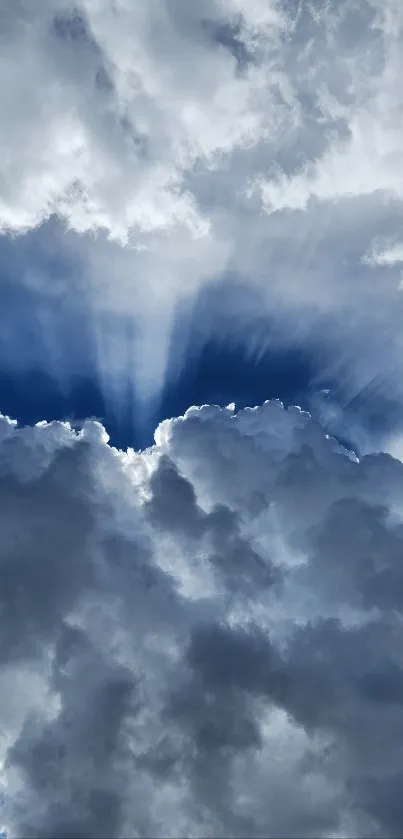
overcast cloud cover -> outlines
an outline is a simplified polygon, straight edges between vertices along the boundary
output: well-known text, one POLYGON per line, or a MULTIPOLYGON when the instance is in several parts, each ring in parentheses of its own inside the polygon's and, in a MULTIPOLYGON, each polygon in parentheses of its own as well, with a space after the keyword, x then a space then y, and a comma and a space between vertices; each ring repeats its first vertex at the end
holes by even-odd
POLYGON ((403 316, 403 4, 395 0, 0 0, 0 369, 14 377, 41 371, 65 391, 76 374, 91 376, 117 416, 135 399, 146 417, 169 381, 207 341, 239 344, 250 357, 262 357, 269 348, 314 348, 322 376, 339 382, 342 402, 320 389, 311 398, 312 416, 273 400, 253 409, 196 407, 157 426, 154 446, 140 452, 113 448, 101 423, 89 418, 80 430, 65 421, 23 427, 0 414, 0 824, 10 839, 128 837, 400 837, 403 831, 403 662, 402 658, 403 520, 402 328, 403 316), (392 406, 387 434, 367 429, 364 415, 352 426, 347 408, 365 394, 375 404, 392 406), (358 448, 359 458, 326 434, 329 429, 358 448))
POLYGON ((113 450, 101 425, 90 420, 79 433, 61 422, 21 429, 4 417, 1 422, 1 748, 4 821, 11 837, 294 836, 400 836, 403 816, 400 790, 402 781, 403 680, 401 630, 403 464, 386 454, 370 455, 359 461, 323 434, 310 416, 273 401, 255 409, 190 408, 184 417, 163 422, 156 431, 155 446, 141 453, 113 450))

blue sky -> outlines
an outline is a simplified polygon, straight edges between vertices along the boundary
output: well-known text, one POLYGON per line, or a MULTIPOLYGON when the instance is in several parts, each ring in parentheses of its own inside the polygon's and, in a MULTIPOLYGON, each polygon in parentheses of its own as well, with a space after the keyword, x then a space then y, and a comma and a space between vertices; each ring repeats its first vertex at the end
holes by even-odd
MULTIPOLYGON (((1 410, 24 424, 53 419, 81 421, 88 417, 97 417, 105 423, 113 443, 122 448, 151 445, 155 427, 161 419, 183 413, 191 404, 214 403, 225 405, 234 401, 239 407, 258 404, 269 398, 279 398, 290 404, 299 403, 307 409, 311 395, 323 386, 317 348, 306 342, 299 345, 288 338, 281 347, 273 336, 273 346, 251 352, 242 327, 238 333, 226 308, 237 296, 241 298, 248 290, 233 278, 227 278, 215 287, 200 294, 191 310, 181 309, 176 317, 169 348, 166 381, 147 412, 136 399, 134 372, 125 366, 125 358, 122 352, 123 394, 117 411, 103 385, 95 352, 88 301, 73 289, 63 288, 81 269, 79 260, 68 251, 55 221, 18 239, 3 238, 1 251, 3 276, 1 302, 5 326, 0 347, 2 370, 0 381, 1 410), (25 275, 35 278, 24 285, 18 283, 25 275), (47 294, 46 287, 56 286, 54 295, 47 294)), ((269 317, 265 317, 261 325, 255 323, 252 328, 263 330, 265 338, 270 335, 269 317)), ((126 331, 126 344, 130 343, 130 323, 125 326, 122 317, 119 322, 126 331)))
MULTIPOLYGON (((6 96, 4 101, 10 165, 4 170, 1 303, 4 319, 0 348, 3 370, 3 408, 27 422, 39 416, 42 404, 46 417, 100 415, 121 446, 152 440, 155 420, 207 399, 260 402, 266 394, 311 405, 317 383, 330 382, 338 411, 356 406, 368 446, 383 447, 383 421, 389 429, 388 406, 400 406, 401 309, 401 201, 398 171, 400 129, 393 116, 399 106, 398 12, 381 9, 373 0, 351 7, 342 2, 332 10, 323 2, 294 5, 255 0, 246 11, 241 0, 206 2, 196 9, 179 1, 156 4, 155 19, 122 4, 114 18, 107 1, 93 14, 85 4, 43 3, 32 21, 27 7, 5 17, 3 61, 24 103, 17 116, 6 96), (20 40, 36 82, 30 87, 24 68, 16 68, 12 55, 20 40), (215 356, 211 366, 197 355, 206 344, 215 356), (26 386, 31 370, 43 383, 26 386), (192 76, 185 72, 192 53, 194 57, 192 76)), ((345 436, 349 412, 341 419, 345 436)), ((351 445, 359 445, 352 427, 351 445)))
POLYGON ((396 0, 0 0, 0 469, 0 836, 10 839, 53 837, 204 837, 397 838, 402 835, 403 660, 401 651, 403 524, 403 5, 396 0))
MULTIPOLYGON (((266 309, 263 290, 249 285, 244 275, 226 271, 198 291, 194 299, 178 305, 172 317, 165 349, 164 374, 156 392, 144 403, 136 390, 136 354, 143 354, 143 345, 136 343, 136 332, 142 313, 103 310, 98 316, 86 275, 88 255, 82 252, 83 241, 54 218, 38 229, 16 237, 4 234, 1 241, 2 279, 0 293, 4 324, 0 342, 2 369, 0 380, 1 410, 23 423, 35 423, 42 419, 67 419, 79 423, 87 417, 96 417, 105 423, 113 444, 121 448, 150 446, 155 428, 161 419, 183 413, 191 404, 235 402, 238 407, 259 404, 268 398, 278 398, 286 404, 298 404, 316 414, 327 431, 348 442, 355 449, 377 447, 384 434, 400 430, 400 391, 390 387, 377 358, 371 360, 364 388, 354 380, 355 366, 366 365, 366 347, 359 334, 360 324, 356 337, 346 323, 346 346, 334 338, 335 317, 327 313, 317 324, 305 326, 303 317, 287 312, 281 302, 278 309, 266 309), (109 358, 104 357, 105 345, 109 344, 109 358)), ((153 355, 153 337, 158 346, 159 332, 149 338, 148 355, 153 355)), ((100 251, 109 247, 102 237, 100 251)), ((363 268, 355 266, 357 275, 363 268)), ((113 270, 108 260, 107 271, 113 270)))

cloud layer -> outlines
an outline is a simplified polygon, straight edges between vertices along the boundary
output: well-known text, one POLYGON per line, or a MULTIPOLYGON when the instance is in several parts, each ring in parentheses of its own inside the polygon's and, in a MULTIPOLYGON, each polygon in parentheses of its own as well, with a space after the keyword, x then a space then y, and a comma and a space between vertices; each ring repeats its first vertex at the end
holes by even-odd
POLYGON ((113 450, 101 425, 88 421, 80 432, 61 422, 22 428, 2 417, 0 429, 1 533, 1 756, 2 816, 8 837, 135 836, 401 836, 402 725, 401 585, 403 465, 386 454, 370 455, 360 460, 327 437, 308 415, 270 401, 255 409, 190 408, 185 416, 163 422, 156 431, 154 447, 141 453, 113 450))

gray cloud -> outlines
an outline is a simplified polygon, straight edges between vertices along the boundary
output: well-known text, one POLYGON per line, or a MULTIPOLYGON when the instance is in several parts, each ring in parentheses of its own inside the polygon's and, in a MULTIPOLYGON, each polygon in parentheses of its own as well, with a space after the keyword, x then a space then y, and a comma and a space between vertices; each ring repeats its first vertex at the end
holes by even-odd
POLYGON ((206 406, 158 426, 155 446, 141 454, 110 449, 101 427, 93 421, 80 432, 60 423, 20 429, 3 419, 0 431, 2 578, 0 744, 3 821, 9 836, 256 836, 399 836, 401 825, 400 801, 403 669, 400 638, 401 602, 400 543, 403 466, 393 458, 378 454, 357 461, 324 434, 308 415, 269 402, 257 409, 238 412, 206 406))
POLYGON ((118 753, 124 753, 122 742, 122 728, 133 703, 134 683, 132 674, 123 668, 104 661, 98 650, 92 650, 88 640, 80 631, 61 626, 57 643, 52 688, 57 691, 61 699, 61 708, 55 720, 42 726, 33 718, 29 717, 16 742, 8 751, 7 768, 16 768, 21 772, 34 801, 36 796, 42 807, 30 811, 30 796, 22 800, 20 830, 26 836, 83 836, 87 837, 117 835, 119 830, 123 792, 119 785, 118 753))
MULTIPOLYGON (((1 604, 0 615, 1 632, 0 653, 3 662, 15 656, 24 656, 53 636, 61 616, 67 612, 87 586, 94 586, 92 560, 89 545, 91 533, 94 529, 93 514, 90 506, 83 503, 83 495, 88 496, 91 490, 91 474, 86 468, 85 442, 76 450, 63 449, 57 453, 50 466, 37 480, 24 483, 9 472, 3 473, 0 480, 0 488, 2 527, 0 573, 1 604)), ((3 465, 8 456, 7 440, 2 447, 3 465)))

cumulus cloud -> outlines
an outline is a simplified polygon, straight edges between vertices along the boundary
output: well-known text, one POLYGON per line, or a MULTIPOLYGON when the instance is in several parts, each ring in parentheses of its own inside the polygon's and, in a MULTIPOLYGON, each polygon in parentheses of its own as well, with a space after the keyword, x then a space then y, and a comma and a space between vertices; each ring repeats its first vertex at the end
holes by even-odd
POLYGON ((2 111, 4 115, 3 147, 8 150, 2 166, 3 194, 0 209, 1 229, 19 232, 37 225, 56 211, 75 229, 82 232, 103 228, 116 240, 127 241, 131 231, 166 231, 180 224, 198 236, 208 231, 208 220, 199 210, 193 194, 186 187, 184 175, 200 159, 206 167, 214 164, 215 158, 245 144, 257 142, 268 126, 267 100, 276 84, 252 61, 246 74, 235 72, 241 62, 236 45, 246 57, 263 35, 275 44, 283 27, 283 17, 273 4, 220 0, 191 6, 183 2, 155 0, 145 7, 107 0, 50 3, 42 0, 36 11, 24 0, 11 8, 2 3, 2 68, 10 83, 3 92, 2 111), (22 56, 21 62, 14 61, 16 52, 22 56))
POLYGON ((403 769, 401 754, 403 667, 400 641, 403 466, 386 453, 357 458, 326 435, 308 414, 270 401, 255 409, 190 408, 183 417, 164 421, 156 430, 154 446, 142 452, 115 450, 99 422, 87 421, 80 431, 56 422, 21 428, 3 416, 0 430, 1 532, 1 762, 2 818, 8 837, 191 836, 400 836, 402 820, 400 788, 403 769))

